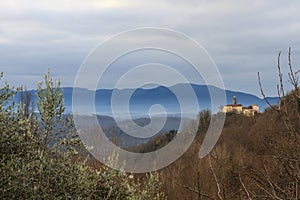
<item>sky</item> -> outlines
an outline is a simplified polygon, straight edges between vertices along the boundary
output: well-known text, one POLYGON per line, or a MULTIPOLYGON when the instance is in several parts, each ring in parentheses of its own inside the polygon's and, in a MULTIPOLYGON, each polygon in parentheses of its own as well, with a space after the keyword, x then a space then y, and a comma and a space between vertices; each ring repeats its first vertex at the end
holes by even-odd
MULTIPOLYGON (((53 77, 60 79, 65 87, 73 86, 77 72, 84 60, 97 45, 117 34, 124 31, 144 27, 160 27, 181 32, 194 39, 206 49, 221 73, 226 89, 246 92, 260 96, 260 92, 257 79, 257 72, 261 73, 264 88, 268 97, 277 95, 276 86, 278 79, 277 70, 277 52, 282 51, 282 63, 283 71, 287 73, 287 49, 292 46, 292 60, 296 71, 300 69, 300 1, 296 0, 279 1, 269 0, 156 0, 149 1, 127 0, 121 1, 87 0, 0 0, 0 71, 4 72, 4 80, 15 86, 22 85, 34 90, 50 66, 53 77)), ((143 56, 133 57, 130 61, 130 55, 122 66, 127 65, 137 59, 143 59, 143 56)), ((180 68, 180 61, 172 63, 180 68)), ((287 76, 285 76, 285 82, 288 90, 287 76)), ((137 39, 132 38, 129 42, 133 42, 137 39)), ((136 78, 143 79, 143 75, 136 78)))

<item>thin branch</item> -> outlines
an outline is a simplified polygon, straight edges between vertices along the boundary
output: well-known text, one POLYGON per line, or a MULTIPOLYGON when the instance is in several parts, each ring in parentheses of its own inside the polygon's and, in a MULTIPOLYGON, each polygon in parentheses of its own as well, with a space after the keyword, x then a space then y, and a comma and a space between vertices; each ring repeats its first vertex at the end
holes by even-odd
POLYGON ((291 59, 291 47, 289 48, 288 59, 288 63, 290 72, 288 73, 289 77, 289 82, 293 85, 295 92, 295 100, 297 104, 298 108, 298 118, 300 118, 300 93, 298 85, 299 82, 298 81, 297 73, 299 73, 300 71, 300 70, 299 70, 295 72, 293 70, 291 59))
POLYGON ((266 199, 270 199, 270 198, 279 200, 283 200, 283 199, 277 196, 274 189, 272 181, 270 181, 270 177, 268 171, 266 169, 265 165, 262 160, 261 163, 262 163, 264 170, 263 175, 263 179, 265 179, 267 180, 262 180, 262 178, 259 178, 259 175, 254 171, 253 171, 256 175, 253 177, 251 178, 253 179, 255 184, 263 191, 264 191, 266 199))
POLYGON ((215 173, 213 169, 211 161, 211 158, 210 153, 208 159, 209 157, 209 163, 210 169, 214 177, 214 179, 216 183, 218 191, 217 194, 220 200, 222 200, 221 193, 220 195, 221 191, 221 190, 219 182, 215 173))
POLYGON ((297 71, 295 74, 293 71, 293 69, 291 59, 291 47, 289 47, 288 58, 288 62, 290 73, 288 74, 289 76, 290 81, 294 87, 295 90, 298 91, 298 80, 296 76, 297 71))
POLYGON ((270 196, 266 196, 266 198, 271 197, 274 199, 276 199, 276 197, 275 197, 267 190, 256 181, 255 180, 255 184, 267 194, 270 196))
POLYGON ((283 83, 283 75, 281 71, 280 61, 281 51, 280 51, 278 55, 278 62, 277 64, 278 72, 280 87, 280 96, 285 97, 285 95, 283 83))
POLYGON ((200 190, 201 192, 200 183, 201 185, 200 180, 200 174, 199 165, 197 162, 197 190, 199 191, 198 198, 200 200, 201 198, 201 197, 200 190))
MULTIPOLYGON (((278 111, 279 111, 279 109, 275 107, 275 106, 271 104, 269 100, 267 98, 264 92, 261 81, 260 73, 258 72, 257 76, 258 74, 258 80, 261 93, 261 94, 263 97, 265 101, 273 110, 278 111)), ((280 98, 280 95, 279 96, 280 98)))
POLYGON ((243 188, 246 193, 249 200, 253 200, 252 199, 249 192, 248 191, 243 182, 241 178, 240 172, 239 174, 239 179, 241 184, 243 188))
POLYGON ((296 181, 295 186, 295 199, 298 199, 298 181, 296 181))
POLYGON ((264 163, 263 164, 263 165, 265 173, 265 177, 267 180, 269 184, 269 185, 271 188, 273 196, 277 199, 281 199, 281 198, 277 196, 276 191, 276 189, 279 190, 279 191, 284 193, 282 189, 273 182, 264 163), (275 185, 275 189, 274 187, 275 185))
MULTIPOLYGON (((281 105, 279 105, 280 107, 283 102, 281 97, 279 85, 277 83, 277 92, 280 104, 281 105)), ((280 109, 280 108, 279 107, 279 109, 280 109)))

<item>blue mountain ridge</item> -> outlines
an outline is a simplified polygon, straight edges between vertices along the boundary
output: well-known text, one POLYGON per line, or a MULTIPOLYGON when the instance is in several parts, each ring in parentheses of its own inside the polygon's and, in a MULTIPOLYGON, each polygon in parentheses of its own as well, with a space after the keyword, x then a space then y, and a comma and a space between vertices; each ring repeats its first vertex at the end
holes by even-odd
MULTIPOLYGON (((190 101, 192 98, 186 90, 187 84, 183 83, 169 87, 161 86, 149 89, 137 88, 139 89, 99 89, 95 91, 82 88, 78 88, 66 87, 62 88, 64 92, 64 98, 66 109, 66 113, 72 113, 72 93, 75 88, 80 95, 81 101, 83 105, 79 106, 84 106, 89 103, 87 97, 95 94, 95 108, 97 114, 111 116, 111 100, 113 92, 122 95, 120 96, 132 94, 129 100, 129 110, 132 116, 140 117, 147 116, 152 105, 159 104, 165 109, 168 114, 177 114, 181 112, 180 107, 180 103, 176 96, 172 91, 179 91, 179 96, 183 97, 186 102, 190 101)), ((223 91, 220 88, 213 86, 190 84, 191 87, 196 95, 199 106, 199 111, 205 109, 210 109, 211 105, 211 98, 209 92, 217 94, 223 91)), ((264 99, 251 94, 235 91, 225 90, 226 98, 226 104, 231 104, 233 96, 237 96, 238 102, 244 106, 247 106, 253 104, 257 104, 262 112, 268 106, 264 99)), ((278 105, 278 97, 267 97, 267 98, 271 104, 278 105)), ((34 98, 34 102, 37 102, 36 90, 32 90, 28 92, 31 92, 34 98)), ((117 104, 119 105, 128 103, 124 103, 122 98, 116 100, 117 104)), ((21 94, 19 92, 16 97, 17 100, 20 99, 21 94)))

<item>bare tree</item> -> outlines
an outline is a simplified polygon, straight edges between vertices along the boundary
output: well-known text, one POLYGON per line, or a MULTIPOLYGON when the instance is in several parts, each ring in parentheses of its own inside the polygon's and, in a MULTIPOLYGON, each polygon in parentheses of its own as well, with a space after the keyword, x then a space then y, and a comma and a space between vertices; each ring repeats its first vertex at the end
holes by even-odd
MULTIPOLYGON (((278 57, 277 67, 278 69, 279 83, 277 86, 277 90, 279 101, 279 106, 277 107, 271 104, 267 98, 263 89, 260 74, 258 71, 258 80, 261 93, 264 98, 266 102, 273 110, 277 111, 284 121, 286 126, 292 135, 300 137, 299 136, 299 129, 297 132, 294 127, 290 121, 288 107, 287 109, 286 97, 286 93, 284 87, 283 78, 283 74, 281 68, 280 60, 281 56, 281 52, 279 52, 278 57)), ((288 60, 289 74, 288 72, 289 81, 291 84, 293 88, 292 98, 293 98, 295 105, 294 105, 297 109, 297 113, 299 120, 300 118, 300 90, 298 84, 298 78, 297 76, 300 71, 300 70, 294 72, 292 65, 291 58, 291 48, 289 48, 288 56, 288 60)))
POLYGON ((262 168, 264 168, 253 177, 256 184, 262 192, 264 197, 270 199, 299 199, 300 183, 300 134, 299 130, 300 114, 300 90, 298 84, 298 76, 299 71, 294 71, 291 60, 291 48, 288 49, 288 80, 293 89, 291 93, 287 93, 284 88, 284 76, 283 76, 280 58, 281 58, 281 52, 279 52, 278 57, 277 70, 278 68, 279 83, 277 87, 279 102, 279 107, 271 105, 266 96, 263 89, 260 75, 258 72, 258 80, 262 96, 263 96, 266 102, 272 110, 276 111, 286 127, 288 134, 283 137, 284 140, 279 142, 279 147, 273 146, 272 153, 269 159, 269 163, 267 164, 262 160, 262 168))

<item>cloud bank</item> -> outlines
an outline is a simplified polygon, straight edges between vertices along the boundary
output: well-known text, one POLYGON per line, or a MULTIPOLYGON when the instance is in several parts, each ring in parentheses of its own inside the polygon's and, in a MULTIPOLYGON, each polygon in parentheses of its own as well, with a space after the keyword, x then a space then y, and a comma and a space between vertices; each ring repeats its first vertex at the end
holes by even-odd
POLYGON ((227 89, 238 90, 259 95, 259 91, 256 74, 259 70, 262 74, 264 86, 268 95, 276 95, 276 87, 277 77, 276 72, 277 54, 279 50, 283 51, 282 59, 284 67, 287 63, 286 52, 290 45, 293 50, 293 61, 299 69, 300 57, 300 39, 299 35, 300 29, 300 2, 296 0, 285 1, 259 0, 247 0, 243 1, 231 0, 195 0, 181 1, 177 0, 143 1, 131 0, 119 1, 49 0, 39 1, 27 0, 21 1, 0 1, 0 68, 5 74, 8 81, 15 85, 25 85, 30 89, 36 87, 36 82, 41 79, 47 68, 51 67, 53 74, 62 79, 64 86, 72 86, 77 71, 84 59, 95 46, 117 33, 133 28, 154 26, 173 29, 184 33, 195 39, 199 43, 205 47, 221 71, 227 89))

